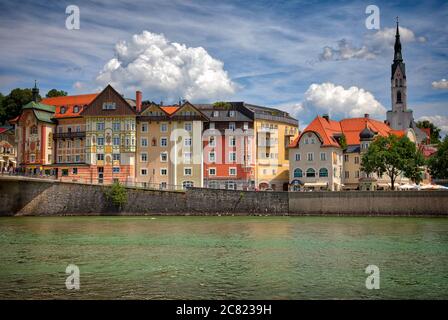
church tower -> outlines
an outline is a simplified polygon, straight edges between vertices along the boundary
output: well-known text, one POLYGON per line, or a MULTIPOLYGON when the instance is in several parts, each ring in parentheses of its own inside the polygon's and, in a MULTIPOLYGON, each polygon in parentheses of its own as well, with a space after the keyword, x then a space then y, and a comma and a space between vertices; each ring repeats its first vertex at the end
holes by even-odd
POLYGON ((402 130, 413 127, 413 111, 407 109, 407 85, 405 63, 403 62, 401 41, 400 40, 398 17, 397 22, 395 39, 393 64, 391 66, 391 94, 392 110, 387 112, 387 121, 392 128, 398 130, 402 130))

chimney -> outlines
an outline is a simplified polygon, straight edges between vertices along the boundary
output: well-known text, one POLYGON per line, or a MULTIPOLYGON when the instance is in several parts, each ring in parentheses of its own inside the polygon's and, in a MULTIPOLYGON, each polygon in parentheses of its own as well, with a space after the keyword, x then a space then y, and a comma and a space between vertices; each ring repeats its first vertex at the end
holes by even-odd
POLYGON ((323 118, 328 121, 326 122, 329 122, 329 115, 327 114, 323 114, 322 118, 323 116, 323 118))
POLYGON ((364 118, 369 118, 369 114, 367 112, 365 115, 364 113, 364 118))
POLYGON ((140 91, 136 91, 136 109, 137 113, 140 113, 141 112, 142 102, 142 92, 140 91))

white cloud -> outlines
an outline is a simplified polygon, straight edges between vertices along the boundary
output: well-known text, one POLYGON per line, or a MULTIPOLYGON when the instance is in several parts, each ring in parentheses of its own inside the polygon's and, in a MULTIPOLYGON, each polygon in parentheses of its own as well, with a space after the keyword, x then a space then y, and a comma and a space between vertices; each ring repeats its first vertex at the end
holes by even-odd
POLYGON ((106 63, 96 80, 102 85, 109 83, 121 90, 129 91, 139 89, 152 95, 166 97, 172 99, 185 98, 191 100, 198 100, 203 99, 210 100, 223 98, 231 96, 236 91, 236 86, 229 78, 222 62, 210 56, 203 47, 188 47, 184 44, 170 42, 161 34, 156 34, 144 30, 141 34, 135 34, 129 42, 123 41, 118 42, 115 47, 115 57, 106 63))
POLYGON ((77 90, 81 90, 85 88, 85 86, 82 82, 78 81, 77 81, 73 84, 73 88, 77 90))
POLYGON ((434 116, 423 116, 419 118, 418 117, 418 121, 422 121, 426 120, 431 122, 432 123, 436 126, 440 128, 441 130, 442 135, 444 135, 448 134, 448 116, 436 115, 432 115, 434 116))
POLYGON ((436 81, 432 82, 432 87, 436 89, 448 89, 448 81, 445 79, 441 79, 440 81, 436 81))
POLYGON ((336 85, 332 83, 323 83, 321 84, 312 84, 304 94, 304 100, 293 107, 292 113, 300 119, 301 116, 313 114, 313 117, 319 114, 328 113, 330 117, 338 119, 346 117, 361 117, 368 113, 373 117, 384 118, 387 109, 379 102, 375 98, 371 93, 355 86, 345 89, 344 87, 336 85))
MULTIPOLYGON (((349 41, 342 39, 337 42, 337 48, 333 48, 328 46, 324 47, 322 52, 319 56, 319 61, 337 60, 360 59, 373 59, 382 53, 394 46, 395 40, 396 28, 383 28, 376 32, 377 33, 367 35, 364 39, 362 47, 356 47, 349 41)), ((400 39, 402 43, 418 42, 423 43, 427 41, 425 37, 421 36, 417 37, 413 31, 404 27, 399 27, 400 35, 400 39)))
POLYGON ((375 54, 369 51, 369 50, 365 45, 359 48, 357 48, 348 41, 346 39, 338 40, 338 47, 337 49, 329 47, 324 47, 323 52, 319 55, 319 60, 338 60, 359 59, 371 59, 375 58, 375 54))

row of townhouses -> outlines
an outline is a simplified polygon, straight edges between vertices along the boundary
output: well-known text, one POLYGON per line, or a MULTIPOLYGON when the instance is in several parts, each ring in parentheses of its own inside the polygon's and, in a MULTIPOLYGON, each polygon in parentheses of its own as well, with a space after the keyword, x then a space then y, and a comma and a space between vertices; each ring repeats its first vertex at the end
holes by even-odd
POLYGON ((289 190, 289 158, 287 146, 298 136, 298 122, 283 111, 239 102, 194 105, 187 101, 174 105, 167 106, 150 103, 142 104, 142 94, 137 90, 135 99, 126 99, 109 84, 101 93, 50 98, 38 101, 38 88, 33 89, 33 101, 24 106, 21 115, 15 119, 19 165, 25 173, 52 176, 64 181, 107 184, 116 181, 129 185, 165 189, 195 187, 204 187, 249 190, 262 189, 289 190))

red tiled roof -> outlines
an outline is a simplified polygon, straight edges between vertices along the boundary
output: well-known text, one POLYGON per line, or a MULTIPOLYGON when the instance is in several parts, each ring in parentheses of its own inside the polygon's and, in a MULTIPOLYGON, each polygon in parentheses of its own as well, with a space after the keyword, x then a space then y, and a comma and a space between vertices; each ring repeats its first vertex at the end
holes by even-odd
POLYGON ((293 148, 296 147, 302 135, 307 132, 314 132, 318 134, 322 140, 322 146, 333 146, 338 147, 339 145, 337 141, 334 137, 336 135, 344 134, 346 139, 347 145, 356 145, 360 144, 360 139, 359 134, 366 126, 380 136, 387 136, 391 134, 396 135, 400 137, 405 135, 404 131, 398 130, 392 130, 388 125, 383 122, 368 118, 352 118, 344 119, 338 122, 330 119, 328 120, 322 117, 318 116, 305 128, 305 130, 288 146, 293 148))
POLYGON ((80 114, 86 105, 90 104, 97 96, 99 94, 95 93, 96 94, 88 94, 69 96, 64 96, 48 98, 44 98, 41 102, 45 104, 54 106, 56 107, 55 118, 64 118, 75 117, 80 116, 80 114), (79 106, 78 112, 74 113, 74 106, 79 106), (61 113, 61 107, 65 107, 65 113, 61 113))
POLYGON ((179 107, 177 106, 162 106, 161 109, 167 113, 169 115, 171 115, 178 110, 179 107))

